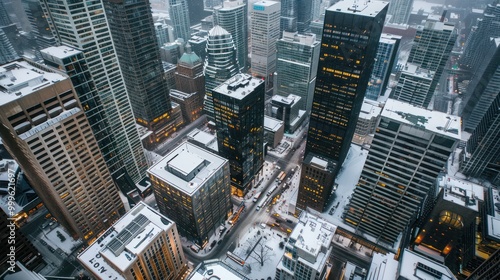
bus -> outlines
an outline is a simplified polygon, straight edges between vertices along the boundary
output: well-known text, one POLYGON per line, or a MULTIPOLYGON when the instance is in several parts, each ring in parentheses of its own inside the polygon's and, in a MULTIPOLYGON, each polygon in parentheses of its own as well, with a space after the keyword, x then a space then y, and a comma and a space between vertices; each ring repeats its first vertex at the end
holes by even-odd
POLYGON ((253 201, 254 203, 258 201, 259 197, 260 197, 262 192, 259 192, 254 196, 253 201))
POLYGON ((257 205, 256 210, 257 211, 258 211, 265 206, 265 205, 269 199, 270 198, 266 198, 264 199, 257 205))
POLYGON ((285 179, 286 175, 287 174, 283 171, 281 171, 277 178, 279 184, 285 179))
POLYGON ((240 265, 243 266, 245 263, 245 261, 241 258, 231 252, 228 251, 226 254, 228 258, 234 261, 240 265))
POLYGON ((277 189, 278 185, 275 185, 268 191, 267 196, 269 196, 277 189))

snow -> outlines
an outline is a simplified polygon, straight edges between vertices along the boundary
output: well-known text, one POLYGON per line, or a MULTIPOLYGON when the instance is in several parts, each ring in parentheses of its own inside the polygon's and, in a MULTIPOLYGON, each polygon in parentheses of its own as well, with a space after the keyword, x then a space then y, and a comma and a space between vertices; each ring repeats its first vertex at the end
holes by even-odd
POLYGON ((62 226, 59 225, 51 227, 50 226, 42 230, 42 234, 37 238, 44 240, 47 244, 51 246, 55 249, 61 249, 65 253, 69 255, 73 252, 73 250, 81 244, 81 240, 74 240, 66 231, 62 226), (66 239, 63 241, 58 237, 58 231, 62 236, 66 239))

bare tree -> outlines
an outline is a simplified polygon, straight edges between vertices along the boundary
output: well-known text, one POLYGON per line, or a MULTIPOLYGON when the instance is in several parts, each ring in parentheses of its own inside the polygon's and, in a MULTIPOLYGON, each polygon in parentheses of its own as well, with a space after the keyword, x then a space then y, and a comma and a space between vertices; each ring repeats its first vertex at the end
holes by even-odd
POLYGON ((265 261, 270 261, 275 254, 273 253, 271 248, 263 244, 262 240, 260 240, 260 241, 255 247, 250 256, 250 257, 254 259, 262 266, 264 266, 265 261))

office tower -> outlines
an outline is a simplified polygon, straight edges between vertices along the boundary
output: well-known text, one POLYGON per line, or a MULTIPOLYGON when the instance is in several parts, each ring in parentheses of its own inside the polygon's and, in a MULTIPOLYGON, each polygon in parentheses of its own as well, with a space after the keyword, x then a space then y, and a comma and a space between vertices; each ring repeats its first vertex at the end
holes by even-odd
POLYGON ((353 5, 354 1, 342 1, 333 5, 326 11, 320 57, 311 113, 304 162, 305 166, 302 170, 297 203, 297 207, 303 210, 310 207, 318 211, 324 211, 331 195, 335 177, 347 155, 356 127, 356 122, 362 106, 364 96, 372 70, 387 8, 387 2, 376 1, 353 5), (321 175, 319 178, 313 175, 316 168, 321 175), (353 30, 352 22, 358 22, 353 30))
MULTIPOLYGON (((483 117, 476 127, 469 139, 468 139, 462 159, 460 170, 463 174, 472 177, 481 177, 489 180, 496 185, 500 184, 500 103, 500 95, 497 90, 495 98, 484 113, 483 117)), ((497 77, 499 76, 497 71, 497 77)))
POLYGON ((303 33, 309 30, 309 25, 311 21, 312 16, 311 12, 312 8, 312 1, 292 0, 280 0, 281 6, 280 31, 280 35, 283 31, 292 32, 297 32, 303 33))
POLYGON ((278 280, 293 279, 327 279, 330 272, 330 266, 326 263, 330 257, 332 240, 337 228, 336 226, 318 217, 303 211, 297 224, 291 233, 285 245, 285 251, 276 269, 276 274, 274 279, 278 280))
POLYGON ((251 39, 252 43, 251 58, 251 69, 252 75, 266 79, 265 80, 265 86, 266 92, 273 87, 272 81, 273 77, 272 76, 276 70, 276 43, 280 36, 280 14, 281 6, 280 2, 263 0, 254 3, 251 10, 251 39))
POLYGON ((0 71, 2 90, 0 117, 1 121, 0 136, 7 150, 19 164, 36 192, 52 215, 66 228, 75 239, 79 236, 85 243, 90 243, 106 228, 124 212, 124 206, 101 153, 84 111, 79 101, 70 79, 62 74, 54 73, 43 67, 26 61, 17 61, 1 66, 0 71))
POLYGON ((203 36, 193 35, 189 41, 188 41, 191 46, 192 51, 198 55, 202 60, 203 61, 205 61, 206 57, 206 49, 208 38, 208 36, 203 36))
POLYGON ((475 270, 467 277, 467 280, 493 279, 496 279, 500 277, 500 249, 499 249, 494 253, 475 270))
MULTIPOLYGON (((147 163, 143 151, 142 145, 135 124, 134 117, 114 48, 111 36, 104 12, 102 1, 91 2, 82 9, 79 5, 74 5, 66 0, 56 3, 52 1, 44 0, 41 3, 52 31, 57 40, 61 43, 82 50, 98 93, 103 107, 103 113, 111 128, 116 149, 105 152, 103 148, 107 148, 109 144, 98 139, 103 155, 117 185, 128 184, 132 186, 146 176, 147 163), (73 16, 78 17, 78 21, 83 24, 73 25, 73 16), (95 40, 95 34, 99 34, 99 41, 95 40), (92 32, 88 30, 90 25, 92 28, 92 32)), ((99 124, 91 121, 94 128, 99 131, 99 124)))
POLYGON ((50 28, 47 21, 43 11, 39 0, 22 0, 25 12, 29 21, 31 28, 31 34, 33 35, 37 45, 38 50, 44 49, 56 45, 56 39, 51 32, 50 28))
POLYGON ((221 0, 203 0, 204 8, 205 11, 209 11, 212 12, 215 8, 220 7, 223 3, 225 1, 221 0))
POLYGON ((344 214, 344 220, 356 228, 356 232, 370 235, 391 247, 397 242, 398 237, 422 215, 426 215, 429 211, 437 194, 435 183, 438 174, 446 169, 448 159, 460 139, 460 131, 461 121, 459 117, 449 115, 440 112, 427 110, 404 102, 389 99, 385 105, 365 164, 351 200, 349 206, 344 214))
POLYGON ((486 54, 487 47, 490 41, 490 38, 500 37, 500 28, 498 28, 500 21, 500 4, 497 0, 496 3, 488 4, 484 10, 482 17, 477 20, 477 25, 472 27, 471 33, 469 35, 465 44, 463 53, 460 59, 461 67, 471 70, 473 74, 477 68, 481 66, 481 62, 486 54))
POLYGON ((0 4, 0 26, 7 26, 12 24, 12 22, 8 14, 6 8, 5 10, 5 6, 3 0, 0 4))
MULTIPOLYGON (((444 70, 445 65, 449 58, 452 49, 457 37, 453 24, 427 20, 424 26, 420 26, 417 31, 414 40, 414 44, 408 57, 407 64, 413 64, 424 72, 429 71, 431 80, 426 89, 423 90, 418 87, 413 87, 409 89, 405 88, 401 84, 405 82, 402 78, 408 78, 401 76, 398 82, 398 88, 394 91, 393 98, 401 101, 409 102, 414 105, 426 108, 428 107, 433 96, 434 92, 444 70)), ((418 72, 415 76, 419 76, 418 72)))
POLYGON ((229 79, 212 91, 215 116, 215 121, 218 145, 220 155, 229 160, 230 164, 231 184, 231 193, 241 197, 246 194, 254 179, 258 179, 259 173, 264 163, 263 144, 264 133, 263 129, 264 123, 264 105, 265 93, 263 81, 246 74, 239 74, 229 79))
POLYGON ((373 100, 377 100, 379 96, 384 95, 395 61, 397 61, 397 56, 400 42, 402 37, 401 36, 384 33, 382 33, 379 43, 375 62, 371 76, 370 80, 369 85, 365 94, 365 98, 373 100))
POLYGON ((285 125, 284 121, 264 115, 264 138, 265 140, 271 148, 276 148, 281 142, 283 138, 285 129, 285 125))
POLYGON ((229 1, 227 0, 223 2, 222 6, 216 7, 215 6, 213 14, 214 20, 214 25, 218 25, 220 26, 231 34, 236 48, 238 62, 240 71, 246 71, 247 67, 248 47, 248 20, 246 4, 241 0, 237 0, 229 1))
POLYGON ((77 259, 91 275, 97 279, 114 279, 118 280, 133 279, 143 279, 147 280, 158 279, 179 279, 187 270, 187 261, 182 250, 182 246, 175 222, 154 210, 143 202, 139 202, 138 204, 102 234, 98 240, 78 255, 77 259))
POLYGON ((407 25, 409 20, 412 9, 413 4, 413 0, 391 0, 389 3, 389 8, 387 14, 387 16, 388 22, 394 24, 407 25))
POLYGON ((172 42, 174 41, 173 28, 173 27, 163 22, 157 22, 155 23, 154 24, 155 32, 157 39, 158 43, 158 47, 160 47, 167 43, 172 42))
POLYGON ((203 93, 193 92, 195 93, 188 93, 184 92, 174 89, 170 90, 170 96, 173 102, 177 103, 180 107, 181 114, 183 119, 185 123, 190 123, 194 121, 200 117, 203 113, 203 93))
POLYGON ((301 97, 301 103, 299 108, 308 112, 311 110, 318 65, 320 49, 320 43, 316 39, 316 35, 311 33, 303 35, 296 33, 283 32, 283 37, 277 43, 277 59, 275 92, 279 95, 284 96, 291 94, 296 95, 301 97))
POLYGON ((375 133, 378 122, 379 121, 382 108, 379 103, 365 99, 362 106, 357 123, 354 136, 352 142, 358 144, 358 145, 369 144, 371 143, 372 135, 375 133))
POLYGON ((395 99, 417 106, 427 108, 431 101, 433 96, 433 92, 432 86, 435 75, 435 71, 424 69, 413 63, 407 63, 404 67, 399 77, 398 82, 392 94, 395 99))
POLYGON ((13 46, 4 31, 0 28, 0 65, 10 62, 17 59, 19 57, 13 46))
POLYGON ((311 21, 319 20, 320 19, 321 7, 322 0, 312 0, 311 3, 311 21))
POLYGON ((209 31, 208 39, 206 49, 207 56, 205 62, 204 68, 205 82, 205 87, 206 93, 204 103, 204 110, 206 113, 209 120, 214 121, 214 108, 212 94, 212 90, 230 78, 240 73, 239 68, 236 49, 231 35, 223 28, 217 25, 209 31))
MULTIPOLYGON (((16 261, 20 262, 32 270, 44 264, 44 260, 38 251, 28 239, 17 227, 14 220, 15 218, 9 213, 4 212, 3 209, 0 209, 0 241, 2 245, 0 251, 0 273, 4 273, 11 267, 15 266, 16 261), (11 252, 11 246, 16 247, 11 252)), ((8 175, 9 179, 13 178, 8 175)))
MULTIPOLYGON (((484 55, 479 62, 478 66, 474 72, 463 99, 464 107, 462 112, 462 116, 464 123, 464 130, 468 132, 473 132, 481 122, 499 94, 500 90, 500 37, 490 39, 489 43, 485 45, 483 51, 484 55)), ((491 115, 486 117, 492 119, 491 115)))
POLYGON ((152 132, 152 140, 156 143, 162 142, 175 131, 174 121, 171 112, 171 103, 169 95, 169 88, 163 76, 163 72, 160 57, 149 0, 131 1, 104 1, 105 10, 121 70, 136 122, 152 132))
POLYGON ((461 272, 461 267, 466 267, 468 262, 475 257, 476 220, 480 216, 479 211, 482 211, 484 198, 484 190, 482 186, 447 175, 445 175, 438 179, 439 194, 434 203, 434 206, 430 214, 422 219, 423 224, 420 228, 414 242, 413 249, 422 254, 439 261, 443 261, 450 270, 456 275, 461 272))
POLYGON ((187 42, 191 36, 190 25, 190 18, 188 5, 187 0, 169 0, 169 13, 170 17, 174 30, 175 39, 180 38, 187 42))
POLYGON ((276 95, 272 97, 271 102, 271 116, 284 122, 285 128, 286 133, 292 134, 299 128, 306 116, 305 110, 300 110, 300 105, 304 103, 301 102, 301 97, 296 95, 291 94, 286 97, 276 95))
MULTIPOLYGON (((406 248, 401 250, 398 268, 397 269, 396 275, 388 274, 383 278, 377 278, 377 280, 394 279, 406 279, 410 280, 433 279, 450 279, 452 280, 457 279, 453 273, 440 261, 433 260, 409 249, 406 248)), ((389 266, 387 270, 391 271, 394 267, 389 266)), ((393 258, 387 261, 392 262, 393 258)))
POLYGON ((232 204, 230 198, 230 176, 228 160, 222 157, 188 142, 184 142, 151 167, 148 171, 149 176, 153 184, 155 197, 160 211, 176 222, 179 231, 183 236, 187 236, 201 246, 208 243, 209 238, 214 232, 230 215, 232 211, 232 204))

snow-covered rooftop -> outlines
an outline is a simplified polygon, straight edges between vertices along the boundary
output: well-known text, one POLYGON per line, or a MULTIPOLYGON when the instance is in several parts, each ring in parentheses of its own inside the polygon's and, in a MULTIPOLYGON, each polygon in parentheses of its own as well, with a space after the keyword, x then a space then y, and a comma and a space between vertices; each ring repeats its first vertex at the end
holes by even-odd
POLYGON ((238 279, 244 280, 249 278, 242 275, 238 272, 223 262, 219 260, 207 260, 198 265, 195 269, 187 278, 187 280, 195 280, 218 279, 229 279, 240 280, 238 279))
POLYGON ((388 5, 388 2, 384 1, 365 1, 347 0, 343 0, 345 1, 340 1, 333 5, 328 8, 327 11, 332 11, 358 15, 372 17, 376 16, 382 9, 388 5))
POLYGON ((392 99, 388 99, 382 112, 382 116, 403 123, 417 127, 439 134, 453 138, 460 141, 461 133, 461 121, 460 117, 451 115, 437 111, 433 111, 418 107, 407 103, 392 99))
POLYGON ((197 129, 195 129, 188 133, 187 137, 203 145, 207 146, 207 147, 211 145, 215 142, 217 142, 217 138, 216 136, 196 128, 197 129))
POLYGON ((274 132, 278 131, 284 124, 284 122, 274 118, 268 116, 264 116, 264 128, 267 130, 274 132))
POLYGON ((442 198, 446 200, 450 201, 461 206, 469 208, 478 212, 479 208, 477 200, 484 201, 484 188, 477 184, 448 175, 446 175, 439 179, 438 183, 441 188, 445 188, 447 195, 442 198), (464 197, 468 197, 468 201, 471 202, 475 201, 475 203, 466 203, 464 197))
POLYGON ((405 249, 400 260, 400 267, 399 272, 400 278, 411 280, 430 279, 441 279, 443 280, 456 279, 452 272, 443 264, 441 264, 433 260, 427 258, 412 251, 405 249))
POLYGON ((55 47, 49 47, 44 49, 40 51, 44 56, 47 55, 55 57, 59 59, 61 59, 76 55, 76 54, 81 53, 81 51, 67 46, 59 46, 55 47))
POLYGON ((487 215, 487 219, 486 223, 487 223, 488 236, 497 240, 500 240, 500 210, 496 210, 500 208, 495 207, 495 204, 500 203, 500 193, 497 189, 491 188, 492 194, 492 201, 494 209, 494 213, 491 213, 494 215, 487 215))
POLYGON ((217 92, 231 97, 237 99, 243 99, 255 90, 260 84, 264 83, 264 81, 260 79, 255 78, 247 74, 238 74, 233 77, 227 80, 213 90, 217 92))
POLYGON ((375 280, 391 280, 396 279, 398 267, 398 261, 394 259, 394 253, 389 253, 385 255, 378 253, 374 253, 372 259, 369 271, 366 279, 375 280))
POLYGON ((375 117, 378 117, 381 113, 382 109, 378 104, 378 102, 366 99, 365 99, 362 105, 361 112, 360 110, 359 118, 364 119, 371 119, 375 117))
POLYGON ((146 246, 155 239, 160 234, 169 230, 175 223, 142 202, 138 204, 103 234, 90 246, 79 255, 78 259, 84 266, 88 270, 102 279, 126 279, 122 276, 122 272, 129 268, 137 259, 137 255, 142 253, 146 246), (123 238, 123 236, 131 234, 131 238, 123 238), (114 270, 114 267, 120 269, 121 271, 114 270), (135 230, 139 227, 140 230, 135 230))
POLYGON ((435 71, 428 70, 423 68, 420 68, 417 64, 411 63, 407 63, 403 71, 405 74, 421 78, 423 79, 432 80, 433 77, 435 73, 435 71))
POLYGON ((61 74, 57 73, 48 72, 31 65, 26 61, 22 60, 23 61, 16 61, 0 66, 0 105, 6 104, 43 88, 54 84, 60 81, 67 79, 67 77, 61 74))
POLYGON ((336 230, 338 227, 319 217, 304 211, 302 215, 301 215, 297 224, 290 235, 290 239, 294 240, 294 246, 299 249, 313 256, 317 257, 321 252, 323 248, 329 248, 336 230))
POLYGON ((184 142, 168 154, 162 159, 149 168, 148 173, 160 179, 179 190, 191 195, 199 189, 215 172, 226 164, 227 160, 209 151, 188 142, 184 142))

